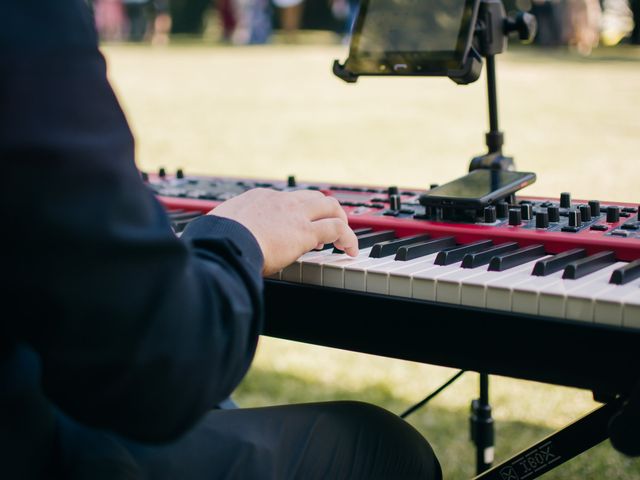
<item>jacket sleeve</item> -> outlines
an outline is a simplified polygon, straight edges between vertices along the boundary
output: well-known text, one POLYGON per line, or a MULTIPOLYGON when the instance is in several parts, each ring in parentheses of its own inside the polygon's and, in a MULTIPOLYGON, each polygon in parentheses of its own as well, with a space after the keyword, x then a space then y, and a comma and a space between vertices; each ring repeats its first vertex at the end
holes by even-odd
POLYGON ((5 309, 17 312, 0 320, 0 333, 31 344, 41 356, 44 392, 55 404, 80 421, 145 441, 163 441, 183 433, 208 409, 227 397, 245 374, 253 356, 261 326, 262 256, 257 242, 247 229, 232 220, 209 216, 194 221, 179 240, 173 234, 161 206, 140 179, 133 157, 133 140, 123 114, 108 83, 105 64, 97 46, 83 0, 24 0, 2 3, 0 13, 8 25, 14 19, 32 29, 39 42, 19 38, 22 29, 0 33, 0 158, 3 171, 1 198, 6 253, 1 275, 5 309))

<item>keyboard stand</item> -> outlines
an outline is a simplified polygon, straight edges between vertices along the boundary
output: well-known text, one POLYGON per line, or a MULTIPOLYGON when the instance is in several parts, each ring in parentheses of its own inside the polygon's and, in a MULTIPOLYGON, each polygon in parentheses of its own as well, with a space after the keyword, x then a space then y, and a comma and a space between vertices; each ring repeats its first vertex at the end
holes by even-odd
POLYGON ((489 401, 489 375, 486 373, 480 373, 479 392, 479 398, 473 400, 471 404, 470 425, 470 437, 476 449, 476 474, 480 474, 490 469, 493 463, 495 454, 494 443, 495 436, 494 421, 492 417, 492 411, 489 401))
POLYGON ((551 470, 609 438, 608 427, 609 421, 619 410, 622 404, 622 400, 618 398, 603 405, 569 425, 563 428, 491 469, 475 477, 474 480, 531 480, 537 478, 551 470))

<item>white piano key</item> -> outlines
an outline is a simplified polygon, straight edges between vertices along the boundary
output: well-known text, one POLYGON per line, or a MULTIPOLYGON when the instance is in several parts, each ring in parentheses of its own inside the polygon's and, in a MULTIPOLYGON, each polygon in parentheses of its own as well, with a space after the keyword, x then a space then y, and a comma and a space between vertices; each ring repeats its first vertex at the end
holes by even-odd
POLYGON ((322 285, 324 286, 336 288, 345 288, 344 283, 344 270, 347 266, 368 260, 371 248, 361 249, 357 257, 344 257, 331 262, 328 262, 322 265, 322 285))
POLYGON ((532 274, 528 280, 515 286, 512 293, 512 303, 511 310, 514 312, 534 315, 538 315, 539 311, 539 297, 540 291, 549 286, 558 283, 562 281, 563 270, 544 276, 533 276, 532 274))
MULTIPOLYGON (((593 281, 585 288, 572 291, 567 297, 565 308, 565 318, 572 320, 578 320, 588 322, 594 322, 594 301, 595 297, 602 294, 613 287, 609 282, 611 273, 603 273, 594 277, 593 281)), ((626 262, 617 262, 612 270, 624 266, 626 262)))
POLYGON ((461 262, 445 266, 437 265, 422 271, 415 272, 412 276, 411 280, 412 296, 414 298, 432 301, 436 301, 436 287, 438 279, 443 276, 461 269, 461 262))
POLYGON ((459 268, 456 270, 443 275, 438 280, 436 287, 436 301, 445 303, 460 304, 461 288, 462 283, 467 279, 474 277, 488 271, 489 264, 474 268, 459 268))
POLYGON ((437 256, 437 252, 423 257, 407 261, 396 261, 368 268, 366 280, 366 288, 368 292, 389 294, 389 280, 390 274, 397 272, 405 272, 411 269, 419 268, 423 269, 432 267, 437 256))
POLYGON ((302 283, 317 285, 323 285, 323 269, 324 265, 350 259, 358 261, 363 261, 367 259, 370 252, 371 248, 361 250, 356 257, 351 257, 344 253, 333 253, 330 255, 310 258, 301 262, 301 269, 302 283))
POLYGON ((632 300, 636 297, 640 297, 640 279, 637 279, 624 285, 619 285, 609 284, 610 287, 604 291, 598 293, 595 299, 594 312, 594 323, 619 326, 623 326, 623 317, 625 304, 628 300, 632 300))
MULTIPOLYGON (((480 275, 472 277, 462 282, 460 300, 461 304, 476 307, 487 308, 487 286, 494 284, 498 287, 505 286, 504 279, 511 279, 522 273, 527 271, 531 272, 535 263, 540 259, 536 259, 528 263, 502 271, 487 271, 480 275)), ((502 295, 494 299, 495 295, 491 298, 492 308, 503 309, 497 307, 503 307, 506 302, 502 295)), ((506 309, 510 310, 510 300, 509 305, 506 309)))
POLYGON ((436 253, 420 258, 405 262, 406 265, 398 269, 389 272, 388 285, 390 295, 412 298, 412 282, 411 275, 415 272, 437 266, 433 263, 438 255, 436 253))
POLYGON ((624 302, 623 313, 623 326, 640 329, 640 291, 636 291, 631 294, 625 298, 624 302))
POLYGON ((518 285, 525 282, 530 279, 535 264, 539 261, 547 258, 550 256, 541 257, 519 266, 503 271, 506 275, 497 277, 495 280, 488 281, 486 285, 485 300, 487 308, 498 310, 511 311, 512 307, 512 294, 514 286, 518 285))
POLYGON ((562 279, 560 282, 548 285, 541 289, 539 295, 539 315, 557 318, 566 318, 566 300, 571 293, 580 291, 586 288, 589 284, 602 278, 609 276, 615 268, 619 268, 619 264, 615 263, 576 280, 568 279, 562 279))
POLYGON ((366 291, 366 277, 368 269, 395 262, 393 255, 388 257, 380 258, 370 258, 362 262, 355 263, 345 266, 344 271, 344 288, 349 290, 366 291))
POLYGON ((312 258, 330 255, 332 254, 332 249, 326 249, 328 250, 316 251, 314 250, 303 255, 290 265, 286 267, 282 270, 281 277, 282 280, 293 282, 300 283, 302 278, 301 263, 304 261, 312 258))

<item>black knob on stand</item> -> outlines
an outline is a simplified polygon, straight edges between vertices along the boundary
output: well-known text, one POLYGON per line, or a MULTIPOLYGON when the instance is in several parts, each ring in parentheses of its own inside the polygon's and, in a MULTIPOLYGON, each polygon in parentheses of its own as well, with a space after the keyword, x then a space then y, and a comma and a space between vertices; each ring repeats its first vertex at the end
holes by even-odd
POLYGON ((591 209, 589 205, 581 205, 580 204, 579 209, 581 216, 582 221, 585 222, 591 221, 591 209))
POLYGON ((560 207, 563 208, 570 208, 571 206, 571 194, 568 192, 562 192, 560 196, 560 207))
POLYGON ((521 209, 517 208, 514 208, 509 210, 509 225, 513 226, 517 226, 521 224, 521 209))
POLYGON ((497 218, 496 207, 492 206, 488 206, 484 208, 484 223, 492 223, 496 222, 497 218))
POLYGON ((141 176, 143 182, 147 182, 149 181, 149 177, 148 173, 147 173, 143 171, 140 172, 141 176))
POLYGON ((176 172, 176 178, 181 179, 185 178, 184 177, 184 173, 183 169, 178 168, 176 172))
POLYGON ((503 219, 501 218, 506 218, 508 217, 509 205, 507 202, 498 202, 496 206, 496 209, 497 217, 503 219))
POLYGON ((548 228, 549 226, 549 216, 547 212, 543 211, 536 213, 536 228, 548 228))
POLYGON ((295 176, 288 176, 287 181, 287 187, 296 187, 297 185, 295 176))
POLYGON ((394 194, 389 196, 389 199, 390 209, 394 211, 397 211, 401 209, 401 198, 399 194, 394 194))
POLYGON ((582 223, 581 219, 581 215, 579 210, 578 210, 573 209, 568 212, 568 225, 572 227, 580 227, 582 223))
POLYGON ((591 210, 591 214, 593 217, 597 217, 601 214, 600 207, 600 202, 596 200, 593 200, 588 202, 589 206, 591 210))
POLYGON ((620 207, 616 206, 609 206, 607 209, 606 221, 609 223, 614 223, 619 221, 620 217, 620 207))
POLYGON ((551 206, 547 208, 548 217, 550 222, 559 222, 560 218, 559 217, 559 208, 556 206, 551 206))
POLYGON ((531 220, 532 218, 532 208, 531 204, 523 204, 520 206, 521 210, 522 219, 525 220, 531 220))
POLYGON ((166 176, 166 171, 164 167, 160 167, 158 171, 158 176, 161 178, 165 178, 166 176))

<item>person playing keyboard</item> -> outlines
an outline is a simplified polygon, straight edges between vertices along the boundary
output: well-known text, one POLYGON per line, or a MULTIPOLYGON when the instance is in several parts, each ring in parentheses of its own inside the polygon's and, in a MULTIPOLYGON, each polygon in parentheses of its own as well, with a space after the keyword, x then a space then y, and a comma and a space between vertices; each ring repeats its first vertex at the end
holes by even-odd
POLYGON ((0 337, 0 453, 3 478, 128 479, 277 479, 284 478, 441 479, 440 467, 428 442, 406 422, 376 406, 355 402, 334 402, 247 409, 212 409, 230 395, 250 366, 262 325, 262 276, 276 272, 319 244, 333 243, 349 255, 358 255, 357 241, 337 203, 317 192, 250 191, 218 207, 213 213, 194 220, 177 239, 162 207, 141 180, 134 163, 132 134, 108 82, 89 11, 84 0, 22 0, 0 4, 5 26, 0 32, 0 155, 3 160, 2 214, 8 228, 4 233, 2 299, 5 310, 0 337))

